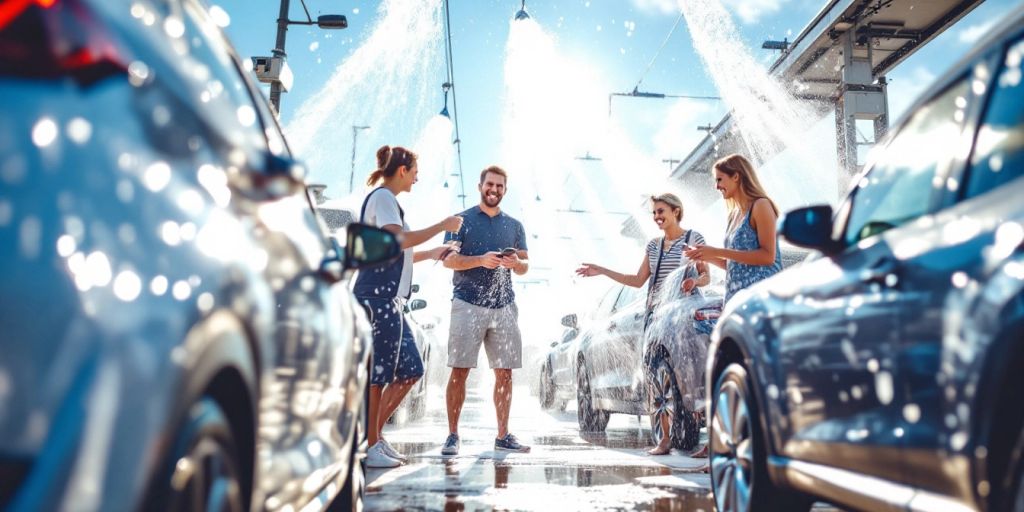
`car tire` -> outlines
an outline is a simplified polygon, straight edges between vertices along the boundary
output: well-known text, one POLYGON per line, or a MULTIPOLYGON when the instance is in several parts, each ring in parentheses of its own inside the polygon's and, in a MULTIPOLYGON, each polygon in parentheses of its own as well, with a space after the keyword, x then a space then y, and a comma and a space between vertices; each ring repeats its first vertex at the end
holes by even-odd
POLYGON ((660 444, 663 434, 660 418, 662 414, 668 414, 671 418, 670 425, 671 447, 681 450, 692 450, 698 444, 700 437, 700 426, 693 411, 685 407, 673 368, 667 359, 663 354, 659 354, 651 362, 647 371, 648 387, 655 409, 650 415, 652 441, 656 447, 660 444))
POLYGON ((228 420, 223 408, 212 397, 204 396, 188 408, 184 419, 175 432, 169 452, 162 462, 145 509, 150 510, 180 511, 193 510, 198 502, 204 510, 235 511, 240 512, 248 508, 249 499, 241 479, 242 471, 238 449, 228 420))
POLYGON ((365 489, 366 485, 365 474, 365 457, 360 452, 365 437, 366 423, 368 415, 367 401, 364 401, 360 413, 360 419, 353 428, 351 443, 352 447, 350 455, 349 473, 342 488, 327 507, 327 512, 361 512, 364 507, 365 489))
POLYGON ((711 417, 709 421, 709 459, 712 491, 717 510, 721 512, 746 512, 766 504, 774 510, 799 511, 803 512, 810 509, 813 500, 798 493, 777 487, 767 473, 766 437, 761 429, 756 402, 747 370, 741 364, 733 363, 728 366, 718 378, 711 396, 711 417))
POLYGON ((364 509, 365 486, 365 460, 358 456, 359 439, 353 439, 350 458, 349 473, 342 488, 326 510, 330 512, 360 512, 364 509))
POLYGON ((555 401, 555 394, 551 374, 550 366, 545 364, 541 371, 539 382, 539 390, 538 394, 540 405, 542 409, 551 409, 555 401))
POLYGON ((1009 457, 1010 463, 1006 474, 1004 498, 1001 505, 997 503, 991 510, 1003 510, 1011 512, 1024 512, 1024 429, 1021 429, 1018 438, 1011 451, 1009 457))
POLYGON ((609 412, 594 408, 592 393, 589 382, 589 378, 585 363, 581 361, 577 372, 577 414, 579 426, 581 432, 604 432, 609 420, 609 412))

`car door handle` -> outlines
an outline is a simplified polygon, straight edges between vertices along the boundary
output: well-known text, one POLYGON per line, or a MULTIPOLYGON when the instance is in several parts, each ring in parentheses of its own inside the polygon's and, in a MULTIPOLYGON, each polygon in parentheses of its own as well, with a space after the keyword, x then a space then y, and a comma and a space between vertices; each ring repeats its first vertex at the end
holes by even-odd
POLYGON ((898 267, 896 262, 893 258, 886 256, 877 259, 862 272, 861 281, 867 284, 873 283, 892 287, 897 283, 894 280, 898 279, 898 267))

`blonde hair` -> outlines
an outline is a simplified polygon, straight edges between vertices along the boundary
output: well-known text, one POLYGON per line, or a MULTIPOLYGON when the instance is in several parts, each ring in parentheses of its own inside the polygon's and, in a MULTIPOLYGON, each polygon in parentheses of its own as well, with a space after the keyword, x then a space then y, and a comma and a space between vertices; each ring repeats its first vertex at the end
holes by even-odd
MULTIPOLYGON (((748 159, 739 154, 732 154, 720 159, 713 164, 713 169, 721 172, 730 177, 739 175, 739 183, 740 189, 752 202, 762 198, 767 199, 778 218, 779 212, 778 206, 768 196, 759 180, 754 167, 748 159)), ((734 198, 726 199, 726 204, 730 211, 738 212, 740 205, 734 198)))
POLYGON ((664 194, 650 196, 650 200, 652 204, 656 202, 661 202, 679 210, 676 214, 677 221, 681 221, 683 214, 683 204, 679 197, 671 193, 662 193, 664 194))

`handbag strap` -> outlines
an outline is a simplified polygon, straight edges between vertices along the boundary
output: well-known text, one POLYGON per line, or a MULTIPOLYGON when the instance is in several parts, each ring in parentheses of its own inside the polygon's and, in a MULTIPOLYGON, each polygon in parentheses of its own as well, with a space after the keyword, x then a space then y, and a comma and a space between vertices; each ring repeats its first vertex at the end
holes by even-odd
POLYGON ((658 251, 658 256, 655 271, 651 278, 651 281, 648 290, 647 308, 649 313, 653 305, 653 296, 658 280, 660 272, 660 269, 664 253, 663 247, 664 241, 664 237, 659 240, 657 247, 658 251))

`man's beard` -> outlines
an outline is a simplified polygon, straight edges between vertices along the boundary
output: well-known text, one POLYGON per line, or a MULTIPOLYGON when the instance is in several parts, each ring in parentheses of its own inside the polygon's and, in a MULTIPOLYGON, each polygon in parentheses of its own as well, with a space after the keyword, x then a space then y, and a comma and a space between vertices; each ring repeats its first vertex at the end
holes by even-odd
POLYGON ((500 203, 503 198, 503 195, 497 195, 492 199, 491 195, 485 194, 481 194, 481 201, 489 207, 497 207, 500 203))

